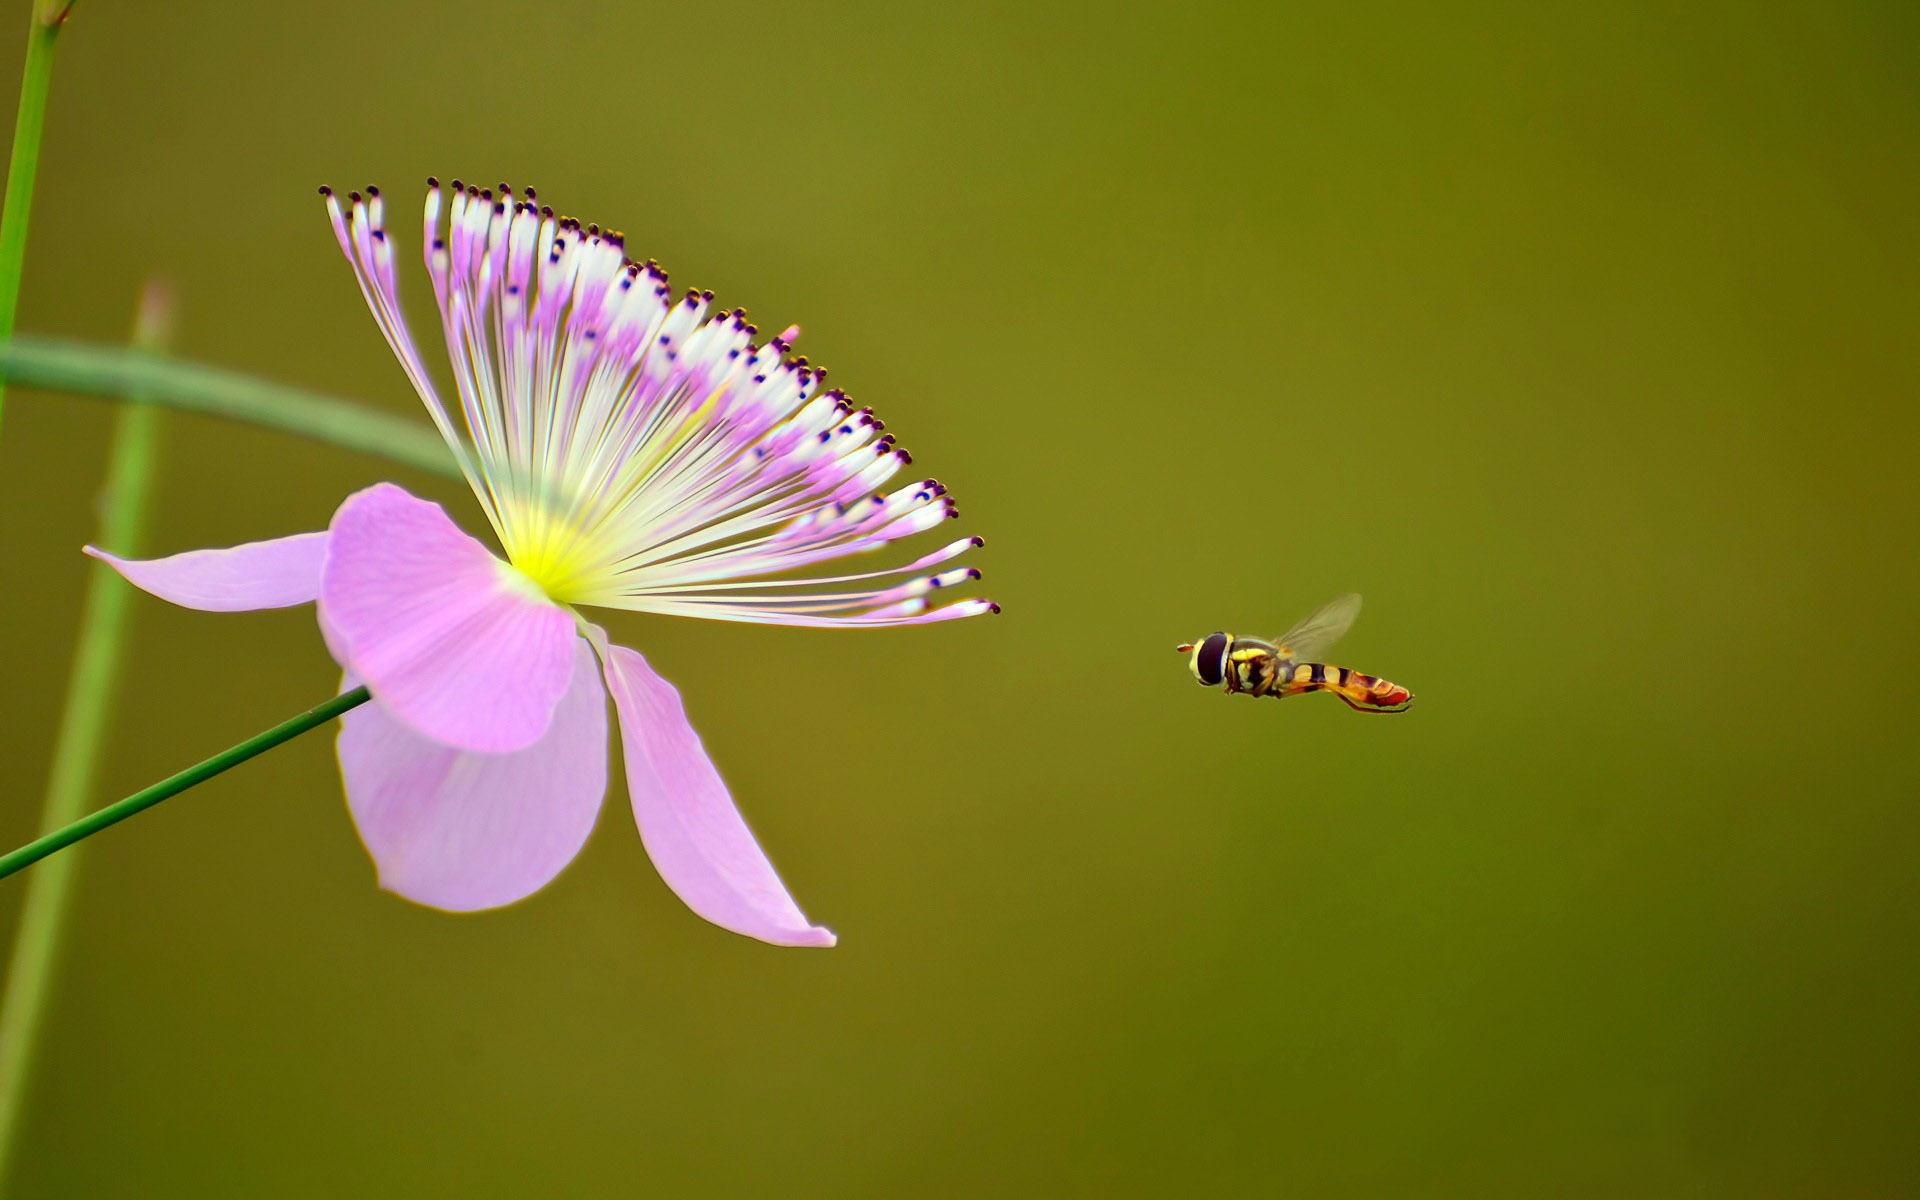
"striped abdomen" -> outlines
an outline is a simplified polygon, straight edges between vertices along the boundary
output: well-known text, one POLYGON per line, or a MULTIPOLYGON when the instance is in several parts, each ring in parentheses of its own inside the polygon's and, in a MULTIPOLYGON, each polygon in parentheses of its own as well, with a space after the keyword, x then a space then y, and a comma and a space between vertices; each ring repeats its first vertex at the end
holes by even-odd
POLYGON ((1316 663, 1302 663, 1289 666, 1275 695, 1288 696, 1323 690, 1332 692, 1356 710, 1368 712, 1400 712, 1410 706, 1413 696, 1409 690, 1390 681, 1341 667, 1316 663))

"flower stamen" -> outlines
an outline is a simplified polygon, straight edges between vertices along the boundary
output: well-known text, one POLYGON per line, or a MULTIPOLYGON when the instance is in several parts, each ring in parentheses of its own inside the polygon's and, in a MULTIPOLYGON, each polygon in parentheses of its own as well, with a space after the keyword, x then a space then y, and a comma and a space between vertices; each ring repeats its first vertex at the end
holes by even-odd
POLYGON ((820 579, 772 578, 912 536, 958 514, 944 487, 930 479, 885 492, 886 483, 913 460, 872 413, 823 385, 826 371, 791 353, 797 325, 761 344, 743 309, 711 313, 712 292, 672 292, 664 269, 626 257, 624 235, 557 215, 533 193, 429 181, 424 210, 425 257, 451 362, 458 417, 435 390, 404 321, 380 192, 351 193, 346 206, 324 188, 332 225, 376 320, 457 457, 510 562, 556 601, 752 622, 842 626, 922 623, 998 610, 984 599, 936 604, 948 587, 979 578, 970 567, 898 581, 979 542, 966 538, 907 567, 820 579), (818 588, 850 582, 871 586, 830 592, 818 588))

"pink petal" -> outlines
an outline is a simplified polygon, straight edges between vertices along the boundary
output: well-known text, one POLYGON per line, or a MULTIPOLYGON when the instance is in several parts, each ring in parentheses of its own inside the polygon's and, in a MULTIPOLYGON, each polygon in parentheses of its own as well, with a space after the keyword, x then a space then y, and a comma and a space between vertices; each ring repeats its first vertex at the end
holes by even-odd
MULTIPOLYGON (((608 780, 605 695, 592 649, 576 636, 572 680, 545 734, 530 746, 509 754, 482 754, 454 749, 423 737, 375 701, 344 715, 337 747, 349 805, 361 837, 377 867, 381 886, 417 903, 456 912, 508 905, 542 888, 576 856, 593 829, 608 780)), ((349 673, 345 687, 358 684, 349 673)))
POLYGON ((111 566, 135 586, 178 605, 199 610, 225 612, 287 607, 315 601, 319 593, 329 536, 326 532, 313 532, 219 549, 196 550, 158 559, 128 561, 89 545, 83 551, 111 566))
POLYGON ((576 630, 572 612, 551 602, 528 580, 452 524, 440 506, 414 497, 393 484, 379 484, 351 496, 335 514, 319 598, 332 647, 394 714, 428 737, 464 749, 501 753, 527 747, 541 736, 572 676, 576 630))
POLYGON ((601 652, 607 684, 618 712, 632 803, 643 842, 656 868, 673 891, 697 914, 724 928, 777 945, 826 947, 836 944, 833 932, 807 922, 744 822, 685 715, 676 689, 652 671, 640 653, 607 643, 603 630, 591 631, 601 652))

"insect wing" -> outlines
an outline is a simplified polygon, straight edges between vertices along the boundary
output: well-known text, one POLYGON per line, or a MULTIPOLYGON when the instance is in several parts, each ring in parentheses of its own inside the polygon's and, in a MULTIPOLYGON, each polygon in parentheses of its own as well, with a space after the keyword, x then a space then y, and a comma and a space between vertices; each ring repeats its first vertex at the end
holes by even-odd
POLYGON ((1347 593, 1328 602, 1275 640, 1278 645, 1285 647, 1296 661, 1316 661, 1351 627, 1361 607, 1361 596, 1355 593, 1347 593))

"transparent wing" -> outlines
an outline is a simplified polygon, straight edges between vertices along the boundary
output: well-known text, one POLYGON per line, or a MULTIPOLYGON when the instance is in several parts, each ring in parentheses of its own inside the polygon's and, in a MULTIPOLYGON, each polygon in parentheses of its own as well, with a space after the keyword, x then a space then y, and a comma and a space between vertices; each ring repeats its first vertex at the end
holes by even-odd
POLYGON ((1347 593, 1330 601, 1273 641, 1289 650, 1296 661, 1317 661, 1351 627, 1361 607, 1361 596, 1355 593, 1347 593))

